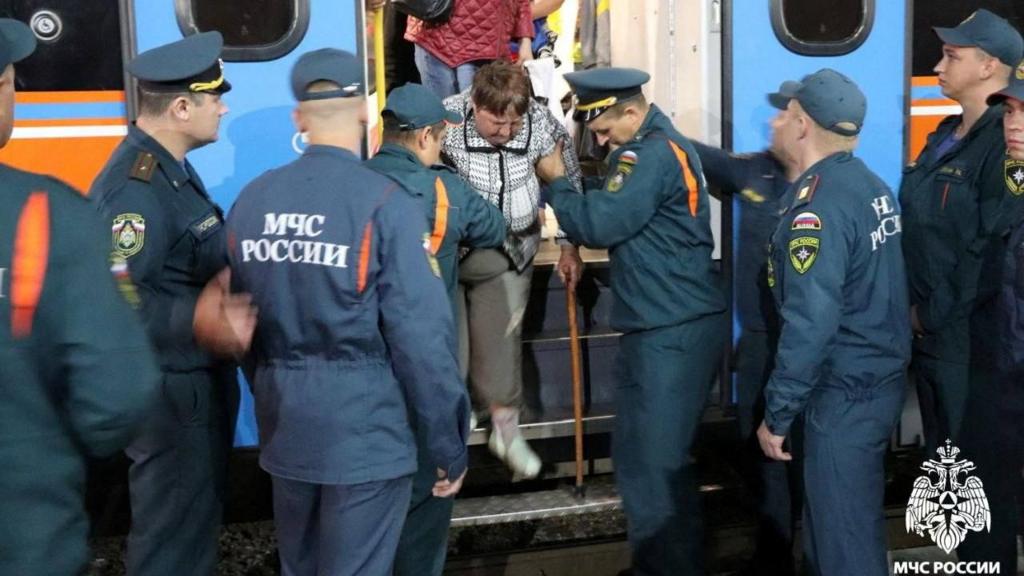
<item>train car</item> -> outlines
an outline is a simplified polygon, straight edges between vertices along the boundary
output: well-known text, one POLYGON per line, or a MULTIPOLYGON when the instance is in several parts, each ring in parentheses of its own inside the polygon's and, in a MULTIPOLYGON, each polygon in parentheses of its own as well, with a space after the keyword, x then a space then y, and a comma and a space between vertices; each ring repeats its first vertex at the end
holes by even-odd
MULTIPOLYGON (((292 101, 287 79, 291 64, 305 51, 326 46, 340 47, 360 55, 366 63, 367 85, 373 86, 374 21, 361 0, 88 0, 10 0, 0 5, 0 14, 27 22, 40 42, 36 53, 18 66, 15 128, 11 143, 0 152, 0 162, 55 175, 85 192, 135 115, 134 85, 125 72, 125 63, 138 52, 198 31, 218 30, 226 37, 225 72, 235 89, 225 98, 232 112, 224 118, 220 140, 189 155, 216 201, 228 209, 242 187, 261 172, 300 155, 303 145, 290 120, 292 101)), ((781 83, 829 65, 856 79, 867 95, 869 108, 858 155, 894 189, 898 189, 902 167, 916 156, 926 136, 945 115, 959 112, 958 105, 942 96, 932 69, 942 54, 932 26, 953 26, 977 8, 988 7, 1021 27, 1024 5, 1010 0, 613 0, 583 0, 610 23, 607 41, 612 65, 642 67, 653 73, 646 92, 688 136, 740 152, 763 150, 768 144, 768 122, 774 112, 764 97, 781 83)), ((524 336, 524 377, 530 418, 523 425, 526 438, 540 442, 569 438, 575 432, 566 294, 552 271, 553 258, 539 257, 524 336)), ((608 326, 609 296, 604 253, 587 252, 588 270, 579 295, 584 434, 588 436, 588 473, 611 471, 605 438, 613 426, 614 364, 618 337, 608 326)), ((716 259, 730 279, 743 210, 739 202, 715 205, 716 259)), ((733 404, 730 368, 725 361, 707 415, 709 422, 730 418, 733 404)), ((257 442, 250 395, 246 393, 237 429, 236 446, 250 450, 257 442)), ((572 454, 552 444, 545 473, 549 478, 570 475, 572 454)), ((911 403, 893 446, 908 446, 918 442, 920 424, 911 403)), ((562 31, 573 30, 577 3, 569 0, 560 13, 562 31)), ((573 62, 566 49, 559 71, 569 71, 573 62)), ((375 148, 374 129, 367 130, 367 154, 375 148)), ((485 444, 484 433, 477 431, 472 443, 485 444)))

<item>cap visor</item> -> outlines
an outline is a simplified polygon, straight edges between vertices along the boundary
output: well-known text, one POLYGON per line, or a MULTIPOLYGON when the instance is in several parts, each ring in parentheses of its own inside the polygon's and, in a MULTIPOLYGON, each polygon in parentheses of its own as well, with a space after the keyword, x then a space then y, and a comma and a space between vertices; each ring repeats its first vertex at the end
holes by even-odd
POLYGON ((29 56, 35 51, 37 43, 35 38, 28 26, 18 21, 12 22, 0 22, 0 32, 5 38, 9 44, 10 63, 16 63, 29 56))
POLYGON ((793 97, 777 92, 775 93, 769 93, 767 97, 770 104, 775 108, 782 110, 788 109, 788 103, 793 97))
POLYGON ((933 29, 943 43, 955 46, 976 46, 977 43, 961 32, 958 31, 954 28, 948 28, 934 27, 933 29))
POLYGON ((445 122, 451 125, 459 125, 463 123, 464 119, 460 113, 452 111, 447 111, 444 117, 445 122))
POLYGON ((798 82, 790 80, 782 82, 777 92, 769 93, 767 97, 771 105, 776 108, 782 110, 786 109, 790 100, 794 98, 799 90, 803 86, 798 82))
POLYGON ((1000 91, 993 93, 986 100, 986 102, 989 106, 1001 103, 1008 98, 1012 98, 1016 100, 1024 102, 1024 81, 1015 86, 1012 85, 1000 91))

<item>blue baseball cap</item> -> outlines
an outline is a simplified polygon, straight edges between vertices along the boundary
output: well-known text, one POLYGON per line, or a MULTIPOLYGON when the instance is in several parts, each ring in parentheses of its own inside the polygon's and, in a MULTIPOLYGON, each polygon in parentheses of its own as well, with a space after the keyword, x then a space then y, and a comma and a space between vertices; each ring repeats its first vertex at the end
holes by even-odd
POLYGON ((1016 67, 1009 80, 1008 86, 1003 89, 988 96, 986 101, 989 106, 1001 103, 1008 98, 1012 98, 1024 102, 1024 59, 1016 67))
POLYGON ((0 18, 0 72, 9 65, 20 61, 32 54, 37 46, 36 39, 27 25, 20 21, 6 18, 0 18))
POLYGON ((382 115, 394 117, 399 123, 401 130, 415 130, 436 124, 443 121, 449 124, 460 124, 464 121, 462 115, 456 112, 447 110, 440 99, 434 92, 419 84, 409 83, 394 89, 388 94, 386 106, 382 111, 382 115))
POLYGON ((866 98, 856 84, 846 76, 832 69, 825 68, 804 77, 801 81, 787 81, 782 83, 778 91, 767 96, 771 105, 779 109, 786 109, 790 100, 795 99, 814 121, 827 130, 846 136, 854 136, 860 132, 866 113, 866 98))
POLYGON ((977 47, 1011 67, 1016 66, 1024 54, 1024 40, 1016 29, 1005 19, 985 9, 979 9, 954 28, 935 27, 934 31, 945 44, 968 47, 977 47))
POLYGON ((231 84, 224 78, 223 65, 220 57, 223 46, 223 38, 219 32, 211 31, 191 35, 177 41, 151 49, 140 54, 128 63, 128 72, 139 80, 140 86, 153 92, 185 92, 222 94, 231 90, 231 84))
POLYGON ((300 101, 355 97, 365 93, 363 64, 356 56, 349 52, 333 48, 324 48, 304 53, 296 62, 291 73, 291 84, 294 97, 300 101), (308 91, 309 86, 320 81, 326 81, 339 85, 338 89, 326 91, 312 92, 308 91))

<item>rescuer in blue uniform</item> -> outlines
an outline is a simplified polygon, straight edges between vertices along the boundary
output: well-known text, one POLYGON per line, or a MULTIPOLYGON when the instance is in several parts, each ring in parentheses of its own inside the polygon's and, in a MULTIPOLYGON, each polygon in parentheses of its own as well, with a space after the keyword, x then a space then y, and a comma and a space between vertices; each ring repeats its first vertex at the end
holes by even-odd
POLYGON ((462 124, 461 114, 447 111, 434 93, 419 84, 407 84, 393 90, 388 96, 387 105, 382 112, 383 144, 375 156, 367 161, 367 166, 396 180, 421 203, 423 211, 427 217, 430 234, 430 249, 440 266, 441 274, 453 306, 457 287, 458 248, 460 244, 476 248, 493 248, 501 245, 506 235, 506 228, 500 209, 483 199, 452 169, 440 163, 441 146, 448 126, 462 124))
POLYGON ((143 53, 130 62, 127 70, 139 80, 139 117, 93 184, 90 195, 111 227, 113 250, 128 261, 128 270, 141 298, 141 320, 156 351, 163 375, 161 401, 139 435, 129 447, 132 523, 127 546, 127 571, 130 576, 213 574, 216 565, 227 459, 233 432, 233 416, 238 394, 235 365, 219 361, 197 344, 192 332, 195 304, 204 286, 227 265, 222 212, 208 195, 202 181, 186 158, 186 153, 216 140, 221 117, 228 111, 220 96, 230 89, 219 60, 223 40, 218 32, 197 34, 143 53))
MULTIPOLYGON (((125 277, 124 260, 115 260, 112 270, 106 229, 90 204, 78 192, 53 179, 0 165, 0 423, 0 516, 5 524, 0 541, 0 573, 13 575, 82 574, 89 560, 87 541, 89 522, 84 505, 87 456, 106 457, 125 447, 157 396, 158 372, 143 329, 123 296, 131 299, 132 287, 125 277)), ((15 63, 31 55, 37 43, 28 26, 16 20, 0 19, 0 148, 8 143, 14 124, 15 63)))
POLYGON ((711 256, 713 244, 709 221, 709 201, 699 159, 690 142, 677 132, 657 106, 648 104, 640 89, 650 75, 635 69, 604 68, 565 75, 576 94, 577 119, 584 120, 602 145, 607 142, 617 147, 609 159, 610 173, 601 189, 588 190, 584 196, 574 193, 557 153, 538 162, 538 174, 551 183, 553 206, 560 225, 572 240, 588 246, 609 248, 613 303, 611 326, 622 333, 613 453, 617 481, 628 521, 634 575, 686 575, 703 573, 703 544, 699 497, 690 452, 725 341, 725 302, 711 256))
POLYGON ((866 100, 856 84, 834 70, 822 69, 796 82, 787 82, 768 99, 780 111, 772 126, 783 151, 803 172, 786 198, 791 202, 772 237, 768 279, 781 314, 782 327, 774 369, 765 388, 766 410, 758 435, 764 454, 779 461, 792 459, 782 446, 796 417, 804 413, 804 563, 814 575, 882 576, 888 574, 883 509, 884 478, 883 455, 903 406, 906 367, 910 352, 909 308, 901 246, 899 207, 887 186, 853 155, 866 112, 866 100))
POLYGON ((1024 64, 1023 60, 1013 72, 1008 87, 988 97, 987 102, 1001 119, 1004 137, 999 147, 1003 152, 998 172, 1002 194, 998 201, 983 207, 985 226, 979 236, 986 241, 976 304, 970 318, 971 370, 962 432, 958 442, 961 458, 974 462, 976 468, 970 472, 982 481, 991 517, 991 530, 969 531, 956 550, 961 561, 998 562, 1002 574, 1017 574, 1017 539, 1020 509, 1022 454, 1021 422, 1024 418, 1024 394, 1021 384, 1024 373, 1024 323, 1021 316, 1024 309, 1024 205, 1020 202, 1024 194, 1024 64))
POLYGON ((765 457, 757 441, 756 430, 764 415, 764 387, 772 370, 779 332, 779 320, 767 278, 767 246, 779 220, 785 194, 799 174, 798 168, 779 148, 774 138, 770 150, 749 154, 734 154, 693 141, 713 195, 717 189, 726 201, 736 198, 741 202, 734 282, 736 315, 741 331, 732 362, 735 373, 738 427, 743 446, 743 468, 755 497, 759 518, 757 544, 754 556, 744 574, 770 574, 780 576, 794 573, 793 537, 801 500, 799 464, 774 461, 765 457))
POLYGON ((948 439, 958 444, 968 398, 970 359, 969 317, 979 303, 978 292, 985 289, 978 283, 982 246, 987 242, 984 230, 989 227, 1005 191, 1001 107, 986 104, 987 96, 1005 87, 1011 72, 1022 56, 1024 41, 1009 22, 982 8, 956 27, 934 29, 943 43, 943 56, 935 68, 943 95, 960 103, 963 113, 947 116, 930 136, 922 152, 904 171, 899 194, 904 227, 903 242, 909 282, 914 334, 911 372, 916 383, 928 455, 948 439))
MULTIPOLYGON (((428 220, 430 250, 437 260, 454 316, 457 310, 455 302, 458 278, 458 253, 460 245, 478 248, 498 248, 506 237, 506 225, 501 211, 474 191, 451 169, 438 163, 447 126, 460 124, 463 120, 460 114, 447 111, 433 92, 418 84, 407 84, 392 90, 382 114, 384 143, 374 157, 366 162, 367 166, 398 181, 419 203, 428 220)), ((454 499, 433 497, 432 491, 436 477, 425 435, 418 433, 418 469, 413 481, 412 498, 395 559, 394 574, 411 576, 442 575, 447 549, 447 539, 454 499)))
POLYGON ((348 52, 327 48, 301 55, 291 72, 292 90, 299 104, 294 115, 299 131, 308 134, 309 146, 298 160, 258 177, 243 190, 228 219, 233 287, 250 293, 260 313, 252 348, 243 366, 254 391, 260 439, 260 464, 273 478, 275 524, 284 576, 389 574, 410 501, 412 477, 417 467, 416 445, 409 419, 414 420, 426 452, 422 460, 434 476, 433 495, 446 498, 457 492, 467 467, 468 397, 457 368, 451 307, 429 244, 430 238, 421 204, 392 180, 365 167, 354 153, 361 148, 365 103, 362 62, 348 52))

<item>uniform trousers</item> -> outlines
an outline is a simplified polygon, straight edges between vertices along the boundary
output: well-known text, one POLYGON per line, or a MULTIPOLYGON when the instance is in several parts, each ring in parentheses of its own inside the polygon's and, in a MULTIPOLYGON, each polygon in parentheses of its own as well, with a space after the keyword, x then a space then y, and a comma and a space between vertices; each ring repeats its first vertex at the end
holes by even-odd
POLYGON ((619 382, 616 400, 616 427, 613 437, 613 456, 617 481, 627 519, 634 576, 685 576, 703 573, 703 531, 699 499, 691 450, 724 345, 726 328, 724 314, 717 313, 674 326, 624 334, 620 339, 619 382))
POLYGON ((805 505, 803 518, 804 562, 806 572, 816 576, 888 576, 888 568, 884 510, 884 454, 901 413, 905 395, 905 377, 899 374, 864 389, 853 390, 830 385, 826 378, 812 393, 805 411, 804 472, 805 505))
POLYGON ((185 574, 200 576, 214 574, 217 562, 218 541, 223 509, 228 455, 230 450, 239 394, 234 367, 216 370, 198 370, 184 373, 164 372, 161 393, 156 406, 137 437, 125 451, 132 463, 129 469, 132 523, 127 542, 126 572, 131 576, 178 576, 185 574))
POLYGON ((433 496, 432 489, 437 480, 436 465, 429 459, 426 445, 421 439, 418 443, 418 469, 412 480, 412 494, 408 513, 402 531, 395 559, 394 574, 398 576, 441 576, 446 558, 448 536, 455 497, 439 498, 433 496))
POLYGON ((283 576, 385 576, 391 573, 399 538, 409 505, 412 476, 404 476, 400 478, 349 485, 316 484, 272 476, 274 508, 274 521, 283 576))
POLYGON ((910 367, 910 373, 915 383, 921 412, 926 452, 929 458, 936 456, 936 449, 944 445, 946 439, 950 439, 954 444, 958 442, 967 403, 968 391, 968 365, 963 362, 952 362, 918 354, 914 354, 910 367))
POLYGON ((737 421, 743 449, 741 466, 748 485, 754 495, 758 514, 758 534, 755 552, 748 574, 783 575, 794 573, 793 540, 796 520, 799 516, 802 499, 800 456, 802 452, 802 419, 796 420, 790 430, 788 441, 794 460, 789 462, 774 461, 766 457, 760 447, 756 432, 764 418, 764 388, 774 366, 775 338, 767 331, 744 330, 740 335, 735 358, 737 405, 737 421))
POLYGON ((960 561, 1000 562, 1000 574, 1017 574, 1017 538, 1019 519, 1019 501, 1022 485, 1022 421, 1024 417, 1024 370, 1009 374, 1001 373, 991 366, 972 366, 970 372, 970 390, 960 440, 957 445, 961 452, 957 458, 972 461, 976 468, 968 473, 981 479, 991 514, 991 531, 969 532, 956 550, 960 561))

